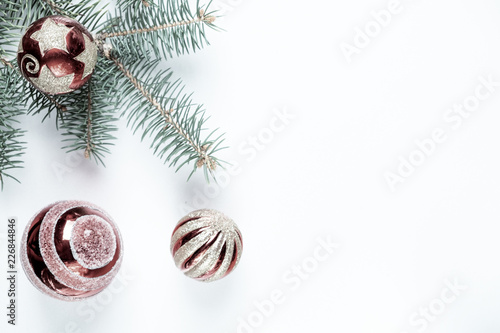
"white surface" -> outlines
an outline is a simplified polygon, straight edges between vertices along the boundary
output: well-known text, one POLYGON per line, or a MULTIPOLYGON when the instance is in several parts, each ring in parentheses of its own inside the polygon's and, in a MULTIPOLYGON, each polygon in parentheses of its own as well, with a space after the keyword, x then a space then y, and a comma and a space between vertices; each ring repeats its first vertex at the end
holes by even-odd
MULTIPOLYGON (((61 138, 50 121, 40 126, 39 118, 24 118, 28 144, 25 169, 16 173, 23 185, 10 182, 0 196, 2 233, 8 216, 18 216, 21 230, 36 211, 52 201, 75 198, 91 201, 105 208, 119 225, 125 242, 124 276, 106 296, 91 303, 64 303, 39 294, 21 271, 19 275, 18 327, 7 327, 2 313, 1 331, 16 332, 324 332, 413 332, 496 333, 500 331, 499 202, 500 86, 455 130, 444 118, 449 108, 474 94, 482 76, 500 80, 500 2, 495 0, 439 0, 401 1, 402 10, 349 64, 339 48, 343 42, 352 44, 357 29, 373 21, 370 11, 388 8, 388 1, 218 0, 226 5, 226 18, 220 23, 228 32, 209 34, 212 45, 203 51, 171 61, 176 74, 182 77, 197 101, 204 102, 211 117, 209 127, 222 127, 231 147, 221 157, 239 162, 238 172, 212 199, 198 204, 223 211, 240 225, 246 246, 239 267, 228 277, 214 284, 202 284, 184 277, 175 267, 168 250, 171 231, 187 205, 197 207, 195 194, 206 189, 201 176, 186 184, 186 173, 173 174, 121 122, 116 144, 105 169, 87 161, 71 161, 59 148, 61 138), (418 148, 414 141, 430 138, 437 127, 447 138, 393 193, 383 176, 397 170, 400 156, 407 158, 418 148), (248 137, 265 134, 277 110, 286 110, 296 116, 259 151, 249 153, 248 137), (340 245, 332 254, 317 252, 318 238, 330 238, 340 245), (257 307, 255 302, 268 304, 272 294, 282 292, 274 311, 257 307), (303 264, 312 272, 299 278, 290 269, 303 264), (431 306, 438 315, 423 319, 418 312, 431 306), (450 282, 467 286, 467 290, 449 291, 450 282), (313 267, 315 253, 325 260, 313 267), (62 175, 53 170, 62 164, 66 169, 62 175), (238 329, 243 320, 250 326, 238 329)), ((5 272, 5 239, 1 239, 0 271, 5 272)), ((6 282, 1 273, 0 302, 6 304, 6 282)))

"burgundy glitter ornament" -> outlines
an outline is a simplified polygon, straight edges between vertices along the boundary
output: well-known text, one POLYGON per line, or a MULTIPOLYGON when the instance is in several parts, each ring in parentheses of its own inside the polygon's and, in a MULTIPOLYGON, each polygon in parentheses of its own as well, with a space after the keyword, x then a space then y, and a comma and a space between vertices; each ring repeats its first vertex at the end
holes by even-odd
POLYGON ((72 301, 92 296, 105 289, 111 282, 118 272, 122 261, 123 252, 121 236, 118 229, 110 217, 100 208, 92 204, 81 201, 60 201, 46 207, 34 216, 26 228, 21 243, 21 262, 29 280, 37 289, 57 299, 72 301))
POLYGON ((202 209, 193 212, 182 218, 178 223, 173 232, 171 240, 171 250, 176 266, 183 271, 185 275, 200 281, 208 282, 217 280, 226 276, 236 267, 239 262, 242 252, 242 237, 240 232, 234 221, 220 212, 209 209, 202 209))
POLYGON ((48 94, 65 94, 80 88, 89 80, 94 70, 97 60, 97 46, 92 36, 81 24, 74 20, 63 16, 47 16, 36 21, 27 29, 20 42, 17 57, 19 67, 24 77, 39 90, 48 94))

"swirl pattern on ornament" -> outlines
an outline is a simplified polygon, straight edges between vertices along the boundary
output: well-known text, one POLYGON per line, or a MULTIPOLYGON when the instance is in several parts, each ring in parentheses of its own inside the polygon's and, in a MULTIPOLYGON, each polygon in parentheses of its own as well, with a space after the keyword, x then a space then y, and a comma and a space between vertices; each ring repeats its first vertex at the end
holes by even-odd
POLYGON ((34 56, 30 54, 25 54, 21 61, 24 67, 25 61, 26 59, 30 60, 33 62, 27 61, 27 62, 25 66, 26 71, 27 71, 32 74, 36 74, 39 72, 40 68, 40 66, 38 60, 34 56))

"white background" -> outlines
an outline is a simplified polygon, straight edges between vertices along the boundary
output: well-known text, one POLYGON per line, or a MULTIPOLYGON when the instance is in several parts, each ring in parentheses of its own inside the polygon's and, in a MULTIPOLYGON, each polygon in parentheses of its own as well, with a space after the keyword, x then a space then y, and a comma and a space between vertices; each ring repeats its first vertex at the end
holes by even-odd
POLYGON ((462 122, 446 120, 450 108, 467 100, 472 103, 481 77, 500 83, 500 0, 401 0, 398 12, 380 32, 373 30, 366 47, 360 47, 349 62, 341 50, 342 43, 354 45, 357 29, 376 28, 371 12, 388 9, 388 1, 217 0, 226 17, 218 22, 227 32, 209 32, 210 46, 198 53, 169 61, 177 76, 182 77, 195 99, 205 104, 211 117, 208 126, 225 130, 229 148, 219 156, 239 165, 219 188, 207 188, 201 175, 186 183, 187 171, 176 174, 152 155, 147 142, 141 143, 121 121, 117 140, 105 168, 64 153, 52 120, 40 125, 40 117, 22 118, 28 144, 24 169, 15 173, 23 184, 8 182, 0 195, 1 271, 6 272, 5 224, 9 216, 19 217, 18 238, 34 213, 51 202, 66 199, 84 199, 102 206, 117 222, 124 238, 125 254, 121 278, 114 283, 112 291, 90 302, 64 303, 39 293, 18 269, 18 327, 6 325, 6 279, 0 274, 1 331, 58 333, 65 332, 349 332, 412 333, 417 332, 500 333, 500 244, 499 240, 500 160, 500 85, 462 122), (201 205, 223 211, 237 222, 244 236, 243 260, 233 273, 219 282, 204 284, 186 278, 176 268, 168 251, 171 232, 188 205, 197 209, 201 205), (392 191, 386 179, 387 172, 397 173, 402 159, 423 157, 415 141, 427 141, 437 128, 445 138, 392 191), (270 138, 268 129, 277 113, 286 111, 294 117, 270 138), (331 239, 339 245, 331 254, 317 250, 319 240, 331 239), (260 136, 267 142, 252 155, 248 138, 260 136), (270 305, 272 293, 282 293, 279 304, 270 305), (290 270, 296 265, 305 272, 300 277, 290 270), (467 290, 450 290, 448 284, 458 284, 467 290), (205 190, 213 197, 201 203, 205 190), (426 318, 418 311, 430 311, 426 318))

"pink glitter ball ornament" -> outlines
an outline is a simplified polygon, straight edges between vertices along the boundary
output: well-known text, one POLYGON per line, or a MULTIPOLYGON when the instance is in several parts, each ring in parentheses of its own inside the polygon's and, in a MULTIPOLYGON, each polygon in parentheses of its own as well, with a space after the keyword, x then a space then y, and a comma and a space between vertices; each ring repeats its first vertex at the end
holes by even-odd
POLYGON ((238 264, 242 253, 243 243, 241 233, 234 221, 222 213, 218 211, 210 209, 201 209, 190 213, 179 221, 173 232, 171 240, 171 250, 176 266, 187 276, 195 279, 199 281, 209 282, 217 280, 222 278, 229 274, 238 264))
POLYGON ((73 301, 92 296, 105 289, 112 281, 119 269, 122 261, 123 252, 121 236, 117 227, 113 221, 102 209, 90 203, 81 201, 60 201, 46 207, 34 216, 25 229, 21 243, 21 263, 31 283, 42 292, 60 300, 73 301))

